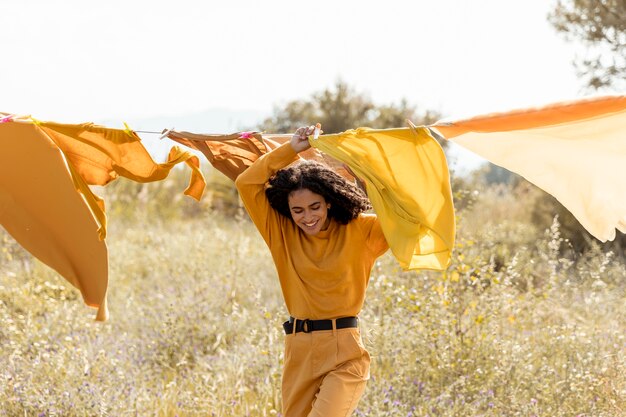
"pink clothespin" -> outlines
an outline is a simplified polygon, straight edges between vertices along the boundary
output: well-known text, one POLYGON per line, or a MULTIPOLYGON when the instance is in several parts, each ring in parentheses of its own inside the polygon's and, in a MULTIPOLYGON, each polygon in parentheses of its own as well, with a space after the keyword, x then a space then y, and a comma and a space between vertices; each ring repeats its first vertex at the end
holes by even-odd
POLYGON ((246 139, 248 139, 252 137, 255 132, 241 132, 239 138, 246 139))
POLYGON ((12 122, 15 115, 11 114, 12 115, 3 116, 5 117, 0 118, 0 123, 3 123, 12 122))

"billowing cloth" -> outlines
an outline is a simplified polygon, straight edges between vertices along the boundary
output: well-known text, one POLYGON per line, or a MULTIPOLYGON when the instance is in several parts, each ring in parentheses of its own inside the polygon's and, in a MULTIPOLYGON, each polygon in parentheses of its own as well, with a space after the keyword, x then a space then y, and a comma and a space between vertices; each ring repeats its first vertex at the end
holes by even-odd
POLYGON ((447 163, 443 150, 425 127, 377 130, 362 128, 332 135, 322 135, 316 140, 310 139, 312 146, 350 166, 357 176, 364 180, 367 186, 367 193, 380 221, 385 237, 394 255, 404 269, 428 269, 443 270, 448 266, 455 241, 455 217, 447 163))
POLYGON ((98 308, 97 320, 107 320, 106 296, 108 280, 107 250, 104 240, 106 233, 106 219, 103 201, 92 193, 88 185, 105 185, 120 175, 139 182, 157 181, 165 178, 174 165, 184 161, 192 168, 192 179, 185 193, 199 199, 204 189, 205 183, 199 168, 198 158, 177 148, 173 148, 166 163, 156 165, 134 132, 105 128, 91 124, 73 125, 4 118, 0 128, 0 144, 3 150, 0 156, 0 223, 26 250, 51 267, 81 291, 86 304, 98 308))
MULTIPOLYGON (((454 243, 455 224, 448 169, 442 149, 425 128, 382 130, 373 130, 361 128, 336 135, 321 135, 317 141, 310 140, 314 147, 298 156, 323 162, 348 179, 355 179, 343 166, 344 162, 368 183, 368 194, 380 220, 392 251, 403 267, 409 269, 446 269, 454 243)), ((275 135, 245 132, 228 135, 202 135, 185 132, 170 131, 166 136, 182 144, 201 151, 214 167, 233 180, 262 155, 288 141, 291 135, 275 135)))
POLYGON ((106 218, 102 201, 92 193, 87 185, 105 185, 120 176, 142 183, 164 180, 176 164, 184 162, 193 170, 189 185, 184 193, 199 201, 207 184, 199 168, 199 161, 197 157, 176 147, 170 150, 167 162, 160 164, 155 163, 135 133, 128 130, 112 129, 88 123, 82 124, 66 124, 36 121, 36 125, 44 131, 63 152, 69 163, 70 168, 77 174, 73 176, 77 182, 77 189, 83 194, 93 213, 101 225, 99 232, 103 239, 106 235, 106 218))
MULTIPOLYGON (((0 112, 0 223, 24 247, 80 289, 86 303, 99 308, 98 319, 106 319, 107 257, 105 244, 106 220, 103 201, 91 192, 88 185, 105 185, 119 176, 142 182, 163 180, 175 164, 185 161, 192 169, 192 178, 185 193, 199 200, 205 187, 197 158, 174 147, 165 164, 155 164, 133 131, 111 129, 91 124, 71 125, 23 120, 0 112)), ((577 100, 541 107, 494 114, 432 125, 441 135, 499 165, 523 176, 555 197, 600 241, 613 240, 617 229, 626 233, 626 182, 622 180, 626 156, 626 95, 577 100)), ((369 196, 377 212, 385 236, 394 254, 404 268, 444 269, 447 265, 454 242, 454 217, 447 166, 443 152, 426 127, 407 129, 374 130, 361 128, 310 140, 315 148, 300 156, 325 161, 345 177, 352 178, 340 165, 345 163, 367 182, 369 196)), ((198 135, 186 132, 169 132, 168 137, 203 153, 217 169, 234 179, 261 156, 288 140, 291 135, 271 135, 249 132, 226 135, 198 135)))
MULTIPOLYGON (((166 132, 168 138, 203 153, 214 168, 221 172, 233 181, 247 168, 262 155, 286 142, 291 138, 292 134, 262 134, 258 132, 241 132, 230 134, 198 134, 181 131, 170 130, 166 132)), ((354 179, 339 161, 319 152, 314 149, 310 149, 298 155, 303 159, 323 162, 331 167, 339 174, 350 180, 354 179)))
POLYGON ((584 99, 553 104, 545 107, 524 109, 447 122, 438 122, 432 126, 445 137, 490 161, 522 176, 559 200, 593 236, 601 241, 614 240, 617 229, 626 234, 626 182, 623 177, 626 164, 626 96, 609 96, 584 99))
POLYGON ((188 132, 180 132, 171 130, 167 132, 167 137, 190 148, 198 150, 204 154, 209 162, 217 169, 229 178, 234 181, 236 177, 261 156, 277 146, 277 144, 271 141, 263 139, 260 133, 256 132, 225 134, 196 134, 188 132))
POLYGON ((0 124, 0 144, 3 150, 0 154, 0 223, 16 240, 23 247, 40 260, 55 270, 73 285, 80 290, 86 304, 98 308, 97 320, 107 320, 106 296, 108 281, 108 258, 106 243, 98 237, 99 224, 80 194, 76 192, 76 187, 66 159, 56 144, 39 128, 31 124, 15 122, 0 124))

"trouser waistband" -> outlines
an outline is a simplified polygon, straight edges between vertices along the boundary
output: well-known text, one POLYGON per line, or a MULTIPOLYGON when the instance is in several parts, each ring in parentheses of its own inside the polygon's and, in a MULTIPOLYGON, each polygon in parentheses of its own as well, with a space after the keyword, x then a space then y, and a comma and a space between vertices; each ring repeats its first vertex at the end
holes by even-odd
MULTIPOLYGON (((286 334, 294 333, 294 324, 295 326, 295 333, 301 332, 308 333, 315 331, 326 330, 333 330, 333 320, 327 319, 323 320, 297 319, 290 317, 290 319, 282 324, 286 334)), ((343 317, 335 320, 335 328, 338 329, 358 327, 358 317, 343 317)))

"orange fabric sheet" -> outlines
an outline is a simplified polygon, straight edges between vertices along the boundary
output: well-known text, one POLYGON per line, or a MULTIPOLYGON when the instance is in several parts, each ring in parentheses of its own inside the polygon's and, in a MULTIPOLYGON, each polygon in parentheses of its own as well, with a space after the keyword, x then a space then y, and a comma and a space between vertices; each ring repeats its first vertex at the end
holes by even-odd
POLYGON ((475 132, 489 133, 521 130, 565 124, 598 118, 602 118, 608 114, 622 112, 626 107, 626 96, 606 96, 602 97, 590 98, 550 104, 545 106, 494 113, 476 116, 471 118, 451 121, 440 121, 431 126, 436 128, 448 139, 452 139, 466 133, 475 132))
POLYGON ((108 313, 106 303, 108 279, 108 256, 105 242, 98 237, 99 224, 77 190, 66 158, 56 144, 39 127, 26 123, 0 123, 0 140, 3 150, 0 154, 0 224, 30 253, 55 270, 74 286, 80 290, 86 304, 98 308, 97 320, 106 320, 108 313))
POLYGON ((97 320, 106 320, 108 316, 106 297, 108 278, 107 250, 104 241, 106 234, 106 218, 103 200, 92 192, 88 185, 106 185, 120 176, 139 182, 157 181, 166 178, 174 165, 184 161, 192 170, 190 184, 184 193, 197 199, 201 198, 205 185, 197 157, 176 147, 171 149, 167 162, 160 164, 154 162, 136 134, 131 131, 107 128, 90 124, 73 125, 34 121, 27 119, 0 123, 0 143, 4 147, 0 157, 0 224, 29 252, 56 271, 81 291, 86 304, 98 308, 97 320))
MULTIPOLYGON (((230 134, 197 134, 188 132, 171 130, 167 132, 167 137, 190 148, 195 149, 203 153, 214 168, 221 172, 233 181, 246 169, 262 155, 286 142, 291 138, 292 134, 262 134, 258 132, 241 132, 230 134)), ((299 155, 302 159, 321 161, 332 167, 335 171, 346 178, 353 180, 352 175, 344 168, 341 162, 313 148, 299 155)))
POLYGON ((62 151, 76 172, 77 189, 83 194, 92 211, 103 227, 98 231, 103 239, 106 235, 106 219, 103 202, 90 191, 86 184, 104 186, 120 176, 142 183, 164 180, 176 164, 184 162, 191 168, 192 174, 189 185, 184 193, 199 201, 207 184, 199 168, 199 161, 197 157, 176 147, 171 148, 166 163, 156 164, 141 142, 141 140, 134 132, 120 129, 112 129, 88 123, 82 124, 65 124, 38 121, 36 123, 62 151))
POLYGON ((597 97, 552 104, 547 106, 479 116, 470 119, 440 122, 433 125, 444 137, 470 150, 491 162, 521 175, 559 200, 593 236, 601 241, 614 240, 617 229, 626 234, 626 182, 623 178, 626 164, 626 96, 597 97))

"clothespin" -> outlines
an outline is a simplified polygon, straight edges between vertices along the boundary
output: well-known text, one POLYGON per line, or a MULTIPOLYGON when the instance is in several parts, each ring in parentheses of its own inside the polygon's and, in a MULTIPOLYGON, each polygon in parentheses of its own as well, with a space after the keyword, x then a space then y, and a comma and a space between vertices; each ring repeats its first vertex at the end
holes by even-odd
POLYGON ((321 131, 321 125, 320 123, 316 123, 313 138, 313 140, 317 140, 319 138, 321 131))
POLYGON ((167 137, 170 132, 174 130, 174 127, 172 127, 172 128, 164 130, 160 136, 159 135, 159 140, 161 140, 167 137))
POLYGON ((18 121, 23 120, 29 120, 36 124, 40 124, 42 122, 29 115, 25 115, 0 113, 1 117, 0 118, 0 123, 5 123, 18 121))
POLYGON ((131 137, 135 137, 134 133, 127 123, 125 122, 123 122, 125 128, 124 131, 127 134, 131 137))

